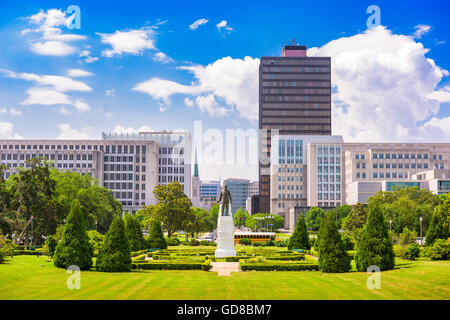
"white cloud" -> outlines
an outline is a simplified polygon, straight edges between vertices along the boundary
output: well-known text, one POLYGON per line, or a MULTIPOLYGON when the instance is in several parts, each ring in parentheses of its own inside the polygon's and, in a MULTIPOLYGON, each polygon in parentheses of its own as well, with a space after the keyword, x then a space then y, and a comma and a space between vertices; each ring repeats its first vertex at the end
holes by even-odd
POLYGON ((190 30, 195 30, 200 26, 206 24, 209 20, 202 18, 204 19, 199 19, 197 20, 189 26, 190 30))
POLYGON ((151 28, 145 27, 137 30, 123 31, 117 31, 111 34, 107 34, 97 33, 102 38, 101 42, 107 44, 111 45, 112 49, 109 49, 102 51, 102 55, 106 57, 112 57, 115 55, 122 55, 122 53, 127 53, 136 55, 140 54, 147 49, 151 50, 155 50, 154 39, 155 31, 151 28))
POLYGON ((158 61, 163 63, 167 63, 175 61, 169 57, 164 53, 162 52, 157 52, 159 53, 155 53, 153 57, 153 60, 158 61))
POLYGON ((441 103, 450 102, 450 85, 439 90, 434 91, 427 95, 427 98, 430 99, 434 99, 440 102, 441 103))
POLYGON ((233 31, 234 29, 229 26, 228 25, 227 21, 225 20, 221 20, 223 21, 219 22, 216 26, 219 31, 222 31, 222 29, 229 31, 233 31))
POLYGON ((110 90, 106 90, 105 93, 106 96, 115 96, 115 91, 112 87, 110 90))
MULTIPOLYGON (((160 100, 167 105, 170 105, 170 97, 175 94, 185 94, 193 96, 213 94, 217 98, 223 99, 227 105, 236 110, 241 117, 251 120, 258 120, 258 81, 259 59, 255 58, 247 57, 243 59, 233 59, 230 57, 225 57, 205 66, 197 66, 181 67, 179 68, 193 73, 197 83, 189 85, 183 85, 173 81, 156 78, 137 84, 134 90, 150 95, 152 98, 160 100)), ((209 109, 202 104, 203 111, 209 109)), ((199 100, 204 104, 204 98, 199 100)), ((222 116, 226 112, 220 112, 222 116)))
POLYGON ((80 54, 80 57, 85 59, 83 59, 84 62, 89 64, 94 62, 100 59, 96 57, 91 57, 91 52, 87 50, 83 50, 80 54))
POLYGON ((19 135, 20 134, 14 133, 14 128, 13 124, 6 122, 0 122, 0 138, 5 139, 22 139, 24 138, 19 135))
POLYGON ((73 54, 78 49, 66 43, 86 39, 86 36, 74 34, 62 34, 62 27, 68 27, 74 16, 66 16, 66 12, 56 9, 50 9, 45 12, 41 10, 36 14, 29 17, 25 18, 28 22, 38 26, 35 28, 28 28, 22 31, 22 35, 38 35, 38 39, 31 39, 31 50, 40 55, 59 56, 65 56, 73 54))
POLYGON ((436 88, 441 79, 449 73, 439 67, 430 59, 424 55, 429 51, 409 36, 393 34, 382 25, 354 36, 339 38, 319 48, 308 49, 308 56, 332 56, 332 80, 337 92, 333 97, 333 133, 343 135, 346 141, 448 141, 450 137, 448 130, 442 130, 443 126, 448 123, 448 118, 440 119, 436 118, 440 105, 436 97, 436 88), (434 134, 439 130, 439 134, 434 134))
POLYGON ((185 97, 184 102, 188 107, 193 107, 194 105, 194 101, 190 100, 192 99, 186 98, 185 97))
POLYGON ((413 33, 414 38, 420 39, 421 37, 431 31, 431 26, 427 25, 422 25, 420 24, 418 25, 414 27, 416 31, 415 30, 414 35, 413 33))
POLYGON ((79 99, 74 102, 73 105, 79 112, 83 112, 91 110, 91 107, 86 103, 82 100, 79 99))
POLYGON ((84 70, 78 69, 70 69, 67 74, 70 77, 82 77, 91 76, 94 75, 90 72, 84 70))
POLYGON ((28 98, 20 104, 27 105, 39 104, 42 105, 49 105, 62 104, 71 105, 72 103, 67 95, 55 90, 43 88, 36 88, 38 87, 27 90, 28 98))
POLYGON ((66 140, 85 140, 89 139, 89 134, 86 132, 79 131, 73 128, 68 124, 64 124, 59 124, 58 127, 60 131, 60 133, 57 139, 66 140))
POLYGON ((219 105, 215 99, 215 97, 212 93, 208 95, 204 96, 198 96, 195 100, 196 103, 199 108, 201 112, 207 112, 210 116, 215 117, 221 117, 225 115, 232 110, 223 107, 219 105))
POLYGON ((37 42, 32 44, 31 47, 32 51, 33 51, 38 54, 42 55, 55 56, 66 56, 74 53, 75 49, 71 46, 63 42, 59 41, 47 41, 45 42, 37 42))
POLYGON ((17 110, 14 108, 6 109, 8 108, 3 108, 1 109, 0 110, 0 114, 8 114, 12 116, 17 116, 22 114, 23 112, 19 110, 17 110))
POLYGON ((137 134, 141 132, 152 132, 155 131, 148 126, 142 126, 138 129, 137 130, 131 127, 126 128, 120 125, 118 125, 115 127, 113 132, 117 134, 137 134))

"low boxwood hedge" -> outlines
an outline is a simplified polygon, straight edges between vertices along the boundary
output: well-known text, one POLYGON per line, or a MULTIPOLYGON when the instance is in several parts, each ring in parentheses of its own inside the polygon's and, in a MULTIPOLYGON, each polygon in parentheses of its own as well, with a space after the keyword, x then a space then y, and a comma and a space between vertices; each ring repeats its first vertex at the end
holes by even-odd
POLYGON ((38 250, 14 250, 13 253, 14 256, 25 255, 36 255, 38 256, 43 254, 42 250, 36 249, 38 250))
POLYGON ((308 263, 303 263, 291 261, 289 262, 284 262, 278 261, 274 263, 273 262, 267 263, 269 262, 249 262, 246 260, 240 260, 239 264, 242 271, 253 271, 251 270, 260 271, 303 271, 307 270, 314 271, 319 271, 318 264, 308 263))
POLYGON ((208 260, 204 262, 191 262, 169 261, 149 261, 138 263, 132 263, 131 268, 137 270, 200 270, 207 271, 211 268, 210 261, 208 260))

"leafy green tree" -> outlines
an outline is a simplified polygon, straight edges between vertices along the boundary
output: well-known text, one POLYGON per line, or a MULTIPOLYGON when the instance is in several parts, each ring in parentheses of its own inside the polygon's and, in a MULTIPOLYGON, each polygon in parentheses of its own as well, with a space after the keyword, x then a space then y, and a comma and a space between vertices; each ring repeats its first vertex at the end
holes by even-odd
POLYGON ((11 199, 11 195, 10 191, 6 188, 6 182, 4 178, 4 171, 7 167, 3 165, 0 165, 0 234, 11 234, 13 230, 13 222, 11 221, 11 217, 8 213, 10 210, 11 199))
POLYGON ((355 246, 354 242, 353 241, 352 237, 346 234, 341 234, 342 241, 344 245, 346 251, 347 250, 353 250, 355 246))
POLYGON ((148 241, 150 248, 154 248, 165 249, 167 248, 167 243, 164 237, 162 227, 160 222, 158 221, 154 221, 151 226, 149 235, 148 240, 148 241))
POLYGON ((437 238, 438 239, 447 239, 447 233, 445 229, 444 231, 444 218, 441 213, 440 210, 436 210, 433 214, 428 232, 426 234, 425 240, 426 246, 430 246, 433 245, 437 238))
POLYGON ((391 241, 389 237, 388 231, 381 208, 373 206, 369 209, 366 226, 364 228, 361 240, 358 247, 355 257, 356 266, 359 271, 366 272, 368 267, 372 265, 376 265, 382 270, 386 270, 393 269, 395 261, 394 260, 395 258, 391 241))
POLYGON ((195 234, 201 232, 206 232, 214 230, 210 220, 208 211, 204 210, 205 209, 195 207, 191 207, 189 216, 186 219, 183 224, 183 229, 186 233, 186 241, 188 241, 188 236, 190 233, 191 237, 195 237, 195 234))
POLYGON ((403 231, 399 236, 399 240, 401 245, 407 245, 415 242, 415 241, 417 237, 417 232, 409 230, 407 227, 404 227, 403 231))
POLYGON ((250 218, 250 216, 247 211, 244 211, 242 207, 238 209, 233 216, 235 226, 240 226, 242 227, 246 225, 246 221, 250 218))
POLYGON ((57 246, 58 244, 58 240, 55 235, 52 235, 48 236, 45 242, 45 247, 47 252, 50 257, 53 257, 54 254, 57 246))
POLYGON ((157 204, 152 207, 151 214, 155 220, 160 221, 167 232, 169 238, 176 230, 182 230, 185 219, 187 219, 191 213, 190 208, 192 204, 190 200, 183 191, 183 186, 178 182, 172 182, 166 185, 159 185, 155 187, 153 192, 158 202, 157 204))
POLYGON ((315 231, 319 230, 320 225, 322 217, 324 217, 325 213, 325 211, 320 208, 316 207, 311 207, 306 213, 306 223, 309 230, 315 231))
POLYGON ((351 268, 351 258, 347 253, 336 225, 336 222, 332 214, 327 214, 325 217, 321 218, 321 222, 318 234, 318 247, 319 257, 318 261, 319 269, 323 272, 335 273, 348 272, 351 268))
POLYGON ((124 217, 125 229, 126 235, 129 242, 131 251, 137 251, 145 249, 146 243, 142 233, 141 225, 138 219, 128 213, 124 217))
POLYGON ((305 219, 303 215, 300 215, 297 221, 295 229, 293 233, 289 239, 288 245, 288 249, 290 250, 295 249, 302 249, 309 250, 311 247, 309 241, 308 232, 306 226, 305 219))
POLYGON ((13 246, 11 241, 9 240, 4 236, 0 234, 0 263, 3 263, 5 258, 5 257, 14 255, 13 254, 13 246))
POLYGON ((435 209, 435 211, 438 211, 442 216, 444 221, 443 224, 447 239, 449 236, 450 238, 450 193, 446 193, 448 194, 439 195, 439 199, 440 203, 439 204, 435 209))
POLYGON ((209 212, 209 218, 210 222, 213 226, 213 228, 212 230, 216 229, 217 225, 218 218, 220 209, 220 205, 218 204, 212 206, 209 212))
POLYGON ((106 234, 104 242, 100 249, 96 262, 96 268, 98 271, 109 272, 125 272, 130 271, 131 267, 130 245, 126 236, 124 222, 122 218, 116 215, 113 219, 110 228, 106 234))
POLYGON ((361 203, 357 203, 357 204, 353 206, 350 212, 347 217, 343 219, 342 227, 345 233, 351 236, 354 242, 358 244, 361 238, 364 226, 367 220, 367 206, 361 203))
POLYGON ((76 265, 82 270, 88 270, 92 265, 93 249, 89 242, 89 237, 87 236, 85 218, 78 200, 75 199, 72 204, 64 229, 61 240, 56 247, 53 259, 55 267, 66 268, 72 265, 76 265))
POLYGON ((89 239, 90 243, 94 250, 98 252, 98 251, 103 243, 105 236, 97 231, 95 230, 90 230, 87 232, 89 239))
POLYGON ((250 228, 255 231, 258 230, 262 230, 266 231, 275 230, 279 229, 284 228, 284 220, 281 216, 274 214, 257 213, 248 217, 246 220, 246 227, 250 228), (262 220, 258 220, 254 218, 265 218, 262 220), (272 224, 273 226, 271 227, 267 224, 272 224))

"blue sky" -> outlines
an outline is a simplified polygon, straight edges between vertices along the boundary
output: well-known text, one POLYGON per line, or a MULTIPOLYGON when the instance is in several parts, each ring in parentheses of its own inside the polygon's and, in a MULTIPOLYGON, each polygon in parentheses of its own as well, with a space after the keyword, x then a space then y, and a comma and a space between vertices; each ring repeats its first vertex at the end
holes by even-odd
MULTIPOLYGON (((450 137, 449 80, 450 61, 448 31, 450 27, 448 1, 282 1, 75 1, 30 1, 24 2, 0 0, 0 37, 2 41, 0 55, 0 138, 100 138, 101 132, 126 132, 137 131, 144 126, 153 130, 184 128, 191 131, 195 120, 203 121, 203 129, 216 128, 223 131, 228 128, 257 129, 257 59, 262 56, 280 55, 282 43, 292 39, 313 49, 308 55, 330 55, 335 63, 333 77, 334 92, 333 132, 344 136, 345 140, 370 141, 441 140, 448 142, 450 137), (68 29, 66 25, 48 20, 49 9, 59 9, 64 19, 68 5, 77 4, 81 11, 81 29, 68 29), (380 6, 382 27, 372 32, 367 31, 367 7, 373 4, 380 6), (382 114, 387 111, 394 113, 390 116, 401 124, 385 122, 382 114), (201 19, 209 20, 196 28, 188 26, 201 19), (366 79, 358 82, 358 94, 349 79, 366 79), (365 119, 362 111, 365 107, 375 111, 365 119), (374 122, 373 128, 364 124, 365 120, 374 122), (374 93, 373 97, 363 95, 361 91, 374 93)), ((205 168, 207 178, 216 178, 212 171, 205 168)), ((256 177, 256 167, 252 164, 250 178, 256 177)))

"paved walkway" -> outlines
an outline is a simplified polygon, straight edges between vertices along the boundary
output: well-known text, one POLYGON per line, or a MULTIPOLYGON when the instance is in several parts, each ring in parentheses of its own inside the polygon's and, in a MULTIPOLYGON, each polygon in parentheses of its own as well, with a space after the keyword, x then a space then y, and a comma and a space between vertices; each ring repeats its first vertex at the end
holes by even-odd
POLYGON ((239 262, 211 262, 212 269, 211 267, 210 271, 213 272, 217 272, 218 277, 219 276, 230 276, 231 272, 240 272, 239 266, 239 262))

